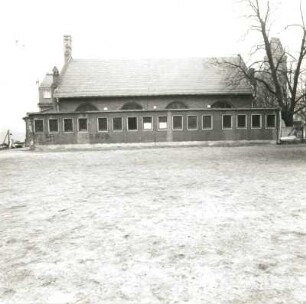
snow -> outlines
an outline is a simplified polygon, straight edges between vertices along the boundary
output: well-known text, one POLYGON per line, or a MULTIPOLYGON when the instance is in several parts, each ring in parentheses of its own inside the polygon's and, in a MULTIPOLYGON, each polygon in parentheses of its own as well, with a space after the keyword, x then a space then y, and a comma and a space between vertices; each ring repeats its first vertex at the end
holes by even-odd
POLYGON ((22 303, 77 304, 110 303, 306 303, 306 187, 306 147, 302 145, 265 145, 248 147, 188 147, 124 150, 54 152, 0 151, 0 237, 0 304, 22 303))

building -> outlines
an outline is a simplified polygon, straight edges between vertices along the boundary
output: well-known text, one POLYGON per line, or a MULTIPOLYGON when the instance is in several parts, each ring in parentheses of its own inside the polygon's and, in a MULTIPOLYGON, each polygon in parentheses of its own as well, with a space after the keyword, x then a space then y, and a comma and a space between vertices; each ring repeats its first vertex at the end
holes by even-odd
MULTIPOLYGON (((27 140, 29 145, 42 145, 116 143, 179 141, 257 140, 276 140, 279 121, 279 112, 277 108, 266 109, 252 108, 253 102, 252 89, 247 82, 241 82, 234 86, 230 84, 231 71, 211 58, 167 59, 143 59, 135 60, 121 59, 99 60, 72 59, 72 36, 64 36, 64 52, 65 62, 60 74, 56 66, 51 73, 46 75, 39 87, 39 112, 27 113, 26 120, 27 140)), ((242 60, 237 56, 226 60, 242 60)))

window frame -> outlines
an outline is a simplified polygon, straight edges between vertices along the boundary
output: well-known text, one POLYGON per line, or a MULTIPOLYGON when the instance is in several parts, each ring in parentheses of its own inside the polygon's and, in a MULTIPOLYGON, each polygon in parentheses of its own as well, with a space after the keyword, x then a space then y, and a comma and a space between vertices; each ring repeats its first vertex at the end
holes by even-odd
POLYGON ((52 98, 52 94, 51 89, 44 89, 42 93, 42 97, 45 99, 51 99, 52 98))
POLYGON ((142 130, 145 131, 153 131, 153 116, 143 116, 142 119, 142 130), (144 126, 144 118, 150 118, 151 120, 151 128, 149 129, 145 129, 144 126))
POLYGON ((136 116, 127 116, 126 121, 127 131, 132 132, 137 132, 138 130, 138 124, 139 126, 138 121, 138 117, 136 116), (129 119, 131 118, 135 118, 136 120, 136 129, 129 129, 129 119))
POLYGON ((236 128, 239 129, 247 129, 248 122, 247 115, 248 114, 237 114, 236 117, 236 128), (238 116, 244 116, 245 118, 245 126, 243 127, 238 126, 238 116))
POLYGON ((78 119, 78 132, 84 133, 88 133, 88 118, 84 117, 79 117, 78 119), (82 119, 86 119, 86 130, 80 130, 80 125, 79 121, 82 119))
POLYGON ((187 115, 187 130, 190 131, 197 131, 199 129, 198 122, 198 116, 196 115, 187 115), (196 128, 189 128, 189 118, 192 117, 196 117, 196 128))
POLYGON ((209 114, 208 115, 204 114, 202 116, 202 130, 213 130, 213 115, 209 114), (204 120, 203 122, 204 117, 210 117, 211 119, 211 128, 204 128, 204 122, 203 124, 204 120))
POLYGON ((115 132, 122 132, 123 130, 123 117, 121 116, 116 116, 112 117, 112 131, 115 132), (121 129, 114 129, 114 119, 120 119, 121 121, 121 129))
POLYGON ((109 130, 109 126, 108 117, 104 117, 106 116, 102 117, 97 117, 97 132, 108 132, 109 130), (99 123, 99 119, 106 119, 106 130, 100 130, 99 125, 100 127, 99 123))
POLYGON ((59 133, 59 119, 55 118, 49 118, 48 121, 48 133, 53 134, 59 133), (51 131, 50 128, 50 121, 52 120, 57 121, 57 131, 51 131))
POLYGON ((164 116, 158 116, 157 119, 157 123, 158 131, 167 131, 169 127, 168 122, 168 116, 162 115, 164 116), (166 118, 166 122, 167 126, 166 128, 160 128, 160 123, 159 119, 162 118, 164 117, 166 118))
POLYGON ((44 119, 34 119, 34 129, 35 133, 44 133, 45 128, 44 123, 44 119), (36 128, 36 121, 42 121, 42 131, 37 131, 36 128))
POLYGON ((262 115, 260 114, 251 114, 251 129, 262 129, 262 115), (259 124, 260 122, 260 126, 258 127, 253 127, 253 117, 255 116, 259 116, 260 117, 259 124))
POLYGON ((183 115, 173 115, 172 118, 172 130, 175 131, 183 131, 184 127, 183 115), (180 117, 181 119, 181 128, 174 128, 174 118, 176 117, 180 117))
POLYGON ((233 115, 231 114, 222 114, 222 130, 232 130, 233 128, 233 115), (224 127, 224 116, 230 116, 231 118, 231 126, 230 128, 226 127, 224 127))
POLYGON ((265 117, 265 128, 268 129, 275 129, 276 127, 276 114, 266 114, 265 117), (268 119, 268 116, 274 116, 274 125, 273 127, 269 127, 267 123, 268 119))
POLYGON ((63 133, 73 133, 74 131, 74 119, 72 118, 63 118, 63 133), (65 131, 65 120, 71 120, 72 122, 72 131, 65 131))

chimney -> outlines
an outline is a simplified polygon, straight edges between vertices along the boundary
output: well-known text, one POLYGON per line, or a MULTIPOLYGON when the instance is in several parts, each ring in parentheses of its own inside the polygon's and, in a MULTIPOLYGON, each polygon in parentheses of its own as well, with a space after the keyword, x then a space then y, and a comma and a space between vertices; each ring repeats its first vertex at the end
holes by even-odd
POLYGON ((64 62, 65 64, 69 62, 72 57, 72 37, 69 35, 64 35, 64 60, 65 60, 64 62))
POLYGON ((53 72, 52 74, 53 78, 52 87, 55 88, 58 86, 59 78, 59 72, 56 66, 55 65, 52 71, 53 72))

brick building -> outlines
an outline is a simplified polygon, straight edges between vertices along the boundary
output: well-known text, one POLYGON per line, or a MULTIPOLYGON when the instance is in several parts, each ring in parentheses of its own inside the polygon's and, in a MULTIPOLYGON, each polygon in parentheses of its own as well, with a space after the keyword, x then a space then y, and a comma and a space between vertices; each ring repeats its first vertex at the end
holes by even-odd
MULTIPOLYGON (((62 144, 149 142, 172 141, 206 141, 229 140, 277 140, 279 117, 279 109, 264 109, 252 108, 253 103, 252 88, 244 81, 234 86, 229 84, 231 73, 226 67, 216 63, 213 59, 206 58, 172 59, 148 59, 132 60, 122 59, 100 60, 72 59, 71 36, 64 36, 64 50, 65 62, 61 72, 55 67, 51 73, 46 75, 39 88, 39 112, 27 113, 26 118, 27 142, 31 145, 62 144)), ((241 60, 237 56, 226 60, 241 60)))

